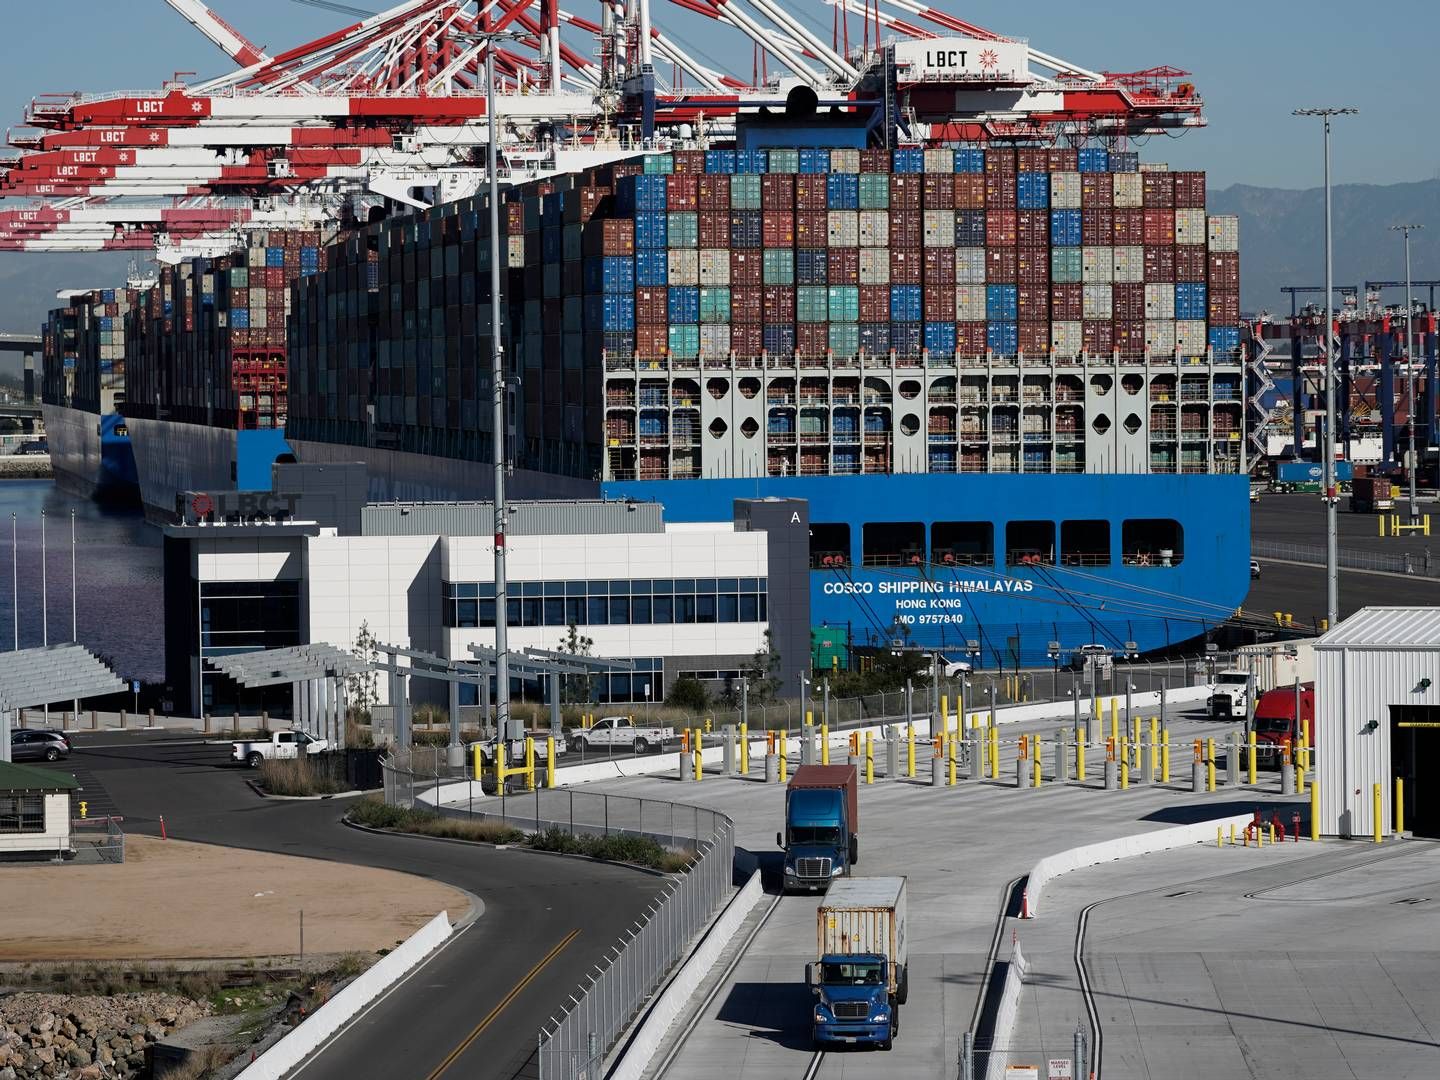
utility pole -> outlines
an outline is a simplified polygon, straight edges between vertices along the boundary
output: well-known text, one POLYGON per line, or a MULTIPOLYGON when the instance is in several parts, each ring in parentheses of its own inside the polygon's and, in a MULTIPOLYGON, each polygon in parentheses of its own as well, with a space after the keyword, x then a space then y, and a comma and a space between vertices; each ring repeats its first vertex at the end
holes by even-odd
MULTIPOLYGON (((1324 379, 1325 412, 1323 458, 1323 485, 1326 508, 1326 528, 1327 625, 1333 627, 1338 621, 1338 586, 1337 495, 1334 474, 1333 433, 1335 412, 1333 391, 1334 377, 1333 272, 1330 132, 1332 117, 1340 115, 1352 115, 1359 112, 1354 106, 1294 109, 1292 115, 1322 117, 1324 139, 1325 277, 1324 332, 1325 336, 1324 379)), ((1321 448, 1317 432, 1317 449, 1321 448)))
POLYGON ((497 170, 497 132, 494 53, 495 39, 490 37, 485 47, 486 107, 488 126, 487 164, 490 218, 491 303, 493 410, 494 563, 496 676, 496 726, 500 747, 519 734, 511 730, 508 651, 506 555, 506 507, 505 503, 507 388, 502 339, 499 190, 497 170))
POLYGON ((1405 257, 1406 356, 1407 378, 1407 440, 1408 444, 1407 461, 1409 517, 1412 525, 1418 521, 1416 474, 1417 464, 1415 441, 1416 412, 1414 367, 1415 363, 1414 308, 1411 292, 1411 270, 1410 233, 1425 227, 1418 224, 1391 225, 1391 230, 1403 232, 1405 257))

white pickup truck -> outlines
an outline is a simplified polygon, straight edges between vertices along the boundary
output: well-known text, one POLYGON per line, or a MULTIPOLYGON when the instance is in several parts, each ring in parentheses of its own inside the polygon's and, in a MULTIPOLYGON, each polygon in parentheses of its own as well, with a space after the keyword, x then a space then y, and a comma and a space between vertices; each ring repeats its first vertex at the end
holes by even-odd
MULTIPOLYGON (((535 757, 539 761, 545 761, 548 745, 547 740, 552 734, 549 728, 527 730, 527 734, 533 741, 535 757)), ((524 764, 525 747, 524 738, 511 740, 507 745, 506 759, 508 766, 520 766, 524 764)), ((498 743, 498 736, 492 736, 469 746, 479 745, 484 766, 493 766, 495 750, 498 743)), ((562 734, 555 743, 557 757, 567 751, 566 738, 562 734)), ((473 753, 473 749, 469 749, 466 755, 473 753)))
POLYGON ((328 742, 298 731, 279 731, 272 733, 269 741, 233 741, 231 760, 257 769, 263 760, 284 760, 298 758, 302 747, 307 755, 320 753, 328 749, 328 742))
POLYGON ((599 719, 591 727, 572 732, 572 741, 576 750, 583 753, 588 749, 607 748, 633 750, 637 755, 662 749, 666 743, 675 740, 677 736, 674 728, 654 726, 636 726, 629 716, 613 716, 599 719))

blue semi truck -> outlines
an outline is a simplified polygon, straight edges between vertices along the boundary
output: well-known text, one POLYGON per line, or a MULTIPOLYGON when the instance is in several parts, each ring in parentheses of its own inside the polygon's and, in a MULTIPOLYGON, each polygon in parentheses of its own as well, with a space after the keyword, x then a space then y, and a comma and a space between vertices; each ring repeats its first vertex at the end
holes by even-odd
POLYGON ((833 1043, 873 1045, 888 1051, 898 1033, 900 1007, 908 999, 908 948, 906 918, 906 879, 902 877, 851 878, 840 879, 830 886, 817 911, 817 960, 807 966, 806 977, 813 994, 812 1036, 817 1047, 833 1043))
POLYGON ((782 886, 784 891, 823 891, 837 878, 849 874, 858 860, 858 780, 856 767, 848 765, 803 765, 796 770, 787 785, 785 831, 777 836, 777 843, 785 852, 782 886))

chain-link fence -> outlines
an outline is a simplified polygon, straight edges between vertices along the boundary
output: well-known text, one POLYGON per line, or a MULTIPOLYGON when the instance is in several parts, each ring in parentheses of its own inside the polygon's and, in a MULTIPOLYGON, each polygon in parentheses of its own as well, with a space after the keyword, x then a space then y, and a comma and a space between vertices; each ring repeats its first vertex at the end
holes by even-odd
POLYGON ((71 826, 72 861, 79 864, 123 863, 125 856, 125 838, 119 824, 113 817, 74 819, 71 826))
MULTIPOLYGON (((1427 552, 1387 553, 1342 548, 1337 550, 1338 564, 1344 568, 1373 570, 1430 577, 1440 577, 1440 555, 1432 559, 1427 552)), ((1326 565, 1326 549, 1321 545, 1282 543, 1263 541, 1252 541, 1252 556, 1259 558, 1272 558, 1313 565, 1326 565)))

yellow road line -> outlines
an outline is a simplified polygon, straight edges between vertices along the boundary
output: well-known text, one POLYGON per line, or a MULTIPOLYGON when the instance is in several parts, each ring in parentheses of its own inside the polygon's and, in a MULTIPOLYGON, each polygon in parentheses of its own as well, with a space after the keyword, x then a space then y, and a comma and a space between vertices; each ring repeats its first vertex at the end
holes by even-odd
POLYGON ((522 991, 581 933, 578 927, 558 943, 513 987, 429 1075, 426 1080, 438 1080, 473 1043, 501 1014, 522 991))

